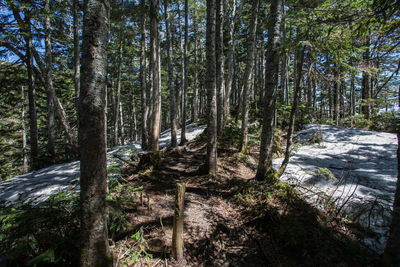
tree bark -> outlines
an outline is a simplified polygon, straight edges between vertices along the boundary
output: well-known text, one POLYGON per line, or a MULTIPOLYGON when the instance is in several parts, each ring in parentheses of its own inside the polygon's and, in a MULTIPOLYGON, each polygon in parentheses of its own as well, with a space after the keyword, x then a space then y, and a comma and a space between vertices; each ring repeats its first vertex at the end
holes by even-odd
POLYGON ((74 84, 75 88, 76 106, 76 111, 78 111, 78 107, 80 88, 80 60, 79 29, 79 0, 73 0, 72 11, 73 9, 73 32, 74 54, 73 60, 74 66, 74 84))
POLYGON ((44 25, 45 31, 45 47, 46 69, 46 78, 47 100, 47 121, 48 139, 47 150, 49 154, 51 160, 55 160, 54 159, 56 155, 55 146, 55 110, 54 112, 55 107, 54 102, 55 94, 53 86, 52 73, 52 65, 51 42, 50 15, 50 7, 49 0, 46 0, 44 9, 46 14, 44 25))
POLYGON ((400 248, 400 135, 399 131, 397 135, 398 141, 397 157, 398 161, 398 176, 393 206, 392 222, 390 228, 390 233, 383 256, 384 261, 387 266, 400 266, 400 252, 399 254, 400 248))
POLYGON ((141 3, 142 12, 141 21, 141 39, 140 62, 140 75, 141 97, 141 134, 142 148, 147 150, 148 146, 148 138, 149 140, 148 131, 148 126, 147 121, 149 110, 149 108, 147 104, 148 100, 147 89, 145 67, 146 69, 146 43, 145 20, 145 13, 146 15, 145 8, 146 10, 145 4, 146 0, 142 0, 141 3))
POLYGON ((193 25, 194 46, 194 84, 193 91, 192 112, 192 122, 196 124, 198 120, 199 108, 199 99, 198 101, 199 96, 199 92, 198 71, 198 41, 197 16, 196 9, 194 10, 193 25))
POLYGON ((185 13, 184 22, 185 20, 184 39, 184 68, 182 73, 183 77, 182 76, 183 88, 182 110, 181 136, 181 140, 180 145, 184 145, 187 142, 186 137, 186 128, 187 106, 187 101, 188 79, 188 0, 185 0, 185 6, 184 4, 185 13))
POLYGON ((150 5, 150 35, 151 57, 151 66, 153 85, 153 105, 151 129, 151 146, 154 153, 159 151, 159 143, 158 143, 160 131, 160 120, 161 116, 160 97, 160 65, 159 44, 158 21, 158 9, 159 5, 158 0, 151 0, 150 5))
POLYGON ((36 92, 34 79, 33 68, 34 68, 32 51, 33 49, 32 38, 30 26, 30 16, 25 17, 27 30, 26 32, 27 36, 26 38, 27 42, 27 54, 28 62, 27 66, 28 74, 28 88, 29 110, 29 114, 30 136, 30 165, 31 169, 36 169, 38 166, 38 136, 37 119, 36 96, 36 92))
POLYGON ((117 83, 117 87, 113 89, 115 90, 116 89, 114 102, 115 100, 114 111, 114 126, 113 145, 115 146, 119 144, 119 136, 120 138, 119 130, 120 112, 121 92, 121 84, 122 64, 123 51, 122 42, 122 32, 120 29, 119 36, 119 42, 118 63, 117 83))
POLYGON ((301 80, 303 76, 302 72, 304 60, 305 49, 301 47, 298 51, 298 56, 296 70, 297 68, 294 87, 293 105, 292 106, 289 121, 289 125, 287 134, 285 156, 280 168, 278 172, 278 176, 282 175, 285 170, 290 158, 290 151, 292 144, 292 137, 294 132, 295 120, 300 100, 301 84, 301 80))
MULTIPOLYGON (((234 41, 234 30, 236 18, 236 0, 233 0, 232 5, 230 17, 227 12, 226 20, 228 21, 228 35, 229 37, 228 42, 228 46, 227 75, 225 88, 224 105, 224 118, 230 117, 230 98, 232 90, 232 86, 234 77, 234 48, 235 50, 234 41)), ((227 6, 227 0, 225 0, 225 6, 227 6)))
POLYGON ((266 63, 265 88, 263 123, 261 138, 260 154, 256 177, 257 180, 264 180, 272 171, 272 154, 273 140, 275 128, 274 122, 278 78, 280 53, 279 54, 280 44, 280 31, 282 19, 282 0, 271 0, 268 34, 267 55, 266 63))
POLYGON ((176 186, 176 191, 174 209, 173 227, 172 246, 172 257, 178 261, 181 261, 184 257, 183 258, 184 246, 183 234, 184 224, 184 204, 185 184, 179 182, 176 186))
POLYGON ((21 89, 21 118, 22 138, 22 155, 23 159, 22 166, 22 172, 25 173, 27 172, 29 167, 28 165, 27 150, 26 148, 27 144, 25 120, 25 98, 24 87, 22 84, 21 89))
MULTIPOLYGON (((362 73, 362 86, 361 90, 362 108, 362 115, 363 113, 365 119, 369 119, 370 117, 370 109, 369 105, 370 91, 370 82, 371 78, 369 72, 370 62, 370 49, 368 48, 363 54, 363 59, 364 69, 365 69, 362 73)), ((370 38, 368 35, 365 46, 369 47, 370 45, 370 38)))
POLYGON ((247 148, 248 138, 248 127, 249 99, 249 91, 251 84, 251 76, 253 72, 255 55, 256 34, 257 26, 258 22, 259 0, 255 0, 252 4, 252 18, 250 23, 249 30, 247 50, 247 54, 246 67, 243 78, 243 86, 242 115, 241 136, 240 151, 245 152, 247 148))
POLYGON ((216 3, 217 4, 216 9, 216 68, 217 90, 217 131, 218 135, 222 134, 224 123, 224 110, 223 106, 224 102, 224 93, 225 89, 224 74, 224 63, 225 59, 224 54, 224 49, 223 26, 223 19, 224 15, 223 0, 217 0, 216 3))
POLYGON ((110 21, 110 2, 106 0, 86 0, 83 25, 82 64, 81 88, 79 106, 79 129, 80 171, 81 227, 81 245, 80 266, 112 266, 112 260, 109 248, 107 234, 106 206, 105 199, 107 188, 107 170, 105 124, 105 99, 107 55, 108 38, 110 21))
POLYGON ((170 94, 170 110, 171 132, 171 147, 177 147, 177 130, 176 111, 176 107, 175 103, 176 98, 175 91, 173 84, 174 76, 173 53, 172 48, 173 42, 172 44, 171 27, 171 19, 169 13, 169 0, 164 0, 165 17, 166 37, 167 53, 168 75, 168 87, 170 94))
POLYGON ((207 0, 207 16, 206 35, 207 71, 206 75, 207 97, 207 108, 208 106, 207 115, 208 120, 207 131, 207 160, 206 164, 207 172, 212 175, 216 175, 217 169, 217 111, 216 94, 217 90, 216 85, 216 50, 215 52, 216 45, 215 41, 216 25, 216 0, 207 0))

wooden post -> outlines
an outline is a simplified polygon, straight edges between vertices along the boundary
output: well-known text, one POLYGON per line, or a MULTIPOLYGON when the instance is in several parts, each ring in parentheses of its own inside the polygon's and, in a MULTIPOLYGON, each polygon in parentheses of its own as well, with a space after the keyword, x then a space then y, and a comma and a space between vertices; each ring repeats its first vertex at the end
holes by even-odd
POLYGON ((178 261, 183 260, 183 250, 184 246, 183 239, 184 205, 185 184, 181 183, 177 183, 176 188, 175 202, 174 209, 173 227, 172 248, 172 257, 178 261))

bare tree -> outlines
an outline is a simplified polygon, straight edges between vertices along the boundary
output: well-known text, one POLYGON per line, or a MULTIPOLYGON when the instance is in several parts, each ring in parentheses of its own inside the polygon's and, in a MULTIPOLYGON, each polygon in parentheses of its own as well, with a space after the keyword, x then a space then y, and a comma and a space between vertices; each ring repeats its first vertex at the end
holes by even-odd
POLYGON ((110 2, 106 0, 86 0, 83 24, 82 65, 81 88, 79 106, 79 129, 80 171, 81 227, 81 245, 80 266, 112 266, 112 260, 108 244, 107 231, 106 207, 105 198, 107 190, 107 171, 105 126, 106 80, 107 51, 110 22, 110 2))

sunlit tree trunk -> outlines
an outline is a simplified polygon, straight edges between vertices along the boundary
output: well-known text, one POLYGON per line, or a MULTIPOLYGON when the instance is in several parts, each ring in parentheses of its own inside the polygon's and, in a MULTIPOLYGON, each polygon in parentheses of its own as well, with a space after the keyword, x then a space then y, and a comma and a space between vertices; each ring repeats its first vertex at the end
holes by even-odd
POLYGON ((112 266, 112 260, 108 245, 105 195, 107 191, 107 170, 105 126, 105 100, 107 53, 108 39, 110 23, 110 3, 106 0, 86 0, 83 24, 82 65, 81 88, 79 106, 79 128, 80 172, 81 234, 81 245, 80 266, 112 266))
POLYGON ((264 109, 263 118, 263 124, 261 136, 260 156, 259 159, 256 177, 257 180, 261 180, 265 179, 267 175, 271 173, 272 169, 272 150, 275 125, 274 125, 276 97, 277 91, 280 54, 279 52, 280 46, 280 31, 282 19, 282 0, 272 0, 271 2, 269 20, 267 54, 266 62, 265 89, 264 109))
POLYGON ((159 43, 158 20, 158 9, 159 5, 158 0, 150 0, 150 36, 151 58, 151 67, 153 86, 153 92, 152 96, 153 100, 152 120, 151 127, 151 147, 153 152, 159 152, 159 143, 158 143, 160 131, 160 121, 161 117, 160 98, 160 76, 159 43))

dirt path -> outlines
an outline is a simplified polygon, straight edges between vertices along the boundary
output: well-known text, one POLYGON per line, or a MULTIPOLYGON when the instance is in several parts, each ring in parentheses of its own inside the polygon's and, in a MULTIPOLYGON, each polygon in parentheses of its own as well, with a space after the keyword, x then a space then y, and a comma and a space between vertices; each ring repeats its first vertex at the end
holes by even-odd
MULTIPOLYGON (((258 242, 257 234, 252 232, 252 228, 243 226, 245 219, 242 214, 243 208, 235 205, 232 199, 241 181, 254 177, 252 170, 243 166, 225 163, 219 167, 226 170, 215 178, 198 174, 198 169, 205 161, 206 146, 201 142, 192 142, 187 147, 167 153, 160 163, 160 167, 149 175, 137 174, 129 178, 132 185, 144 187, 144 206, 139 205, 132 214, 133 218, 131 228, 118 238, 121 243, 127 237, 136 232, 142 227, 150 248, 149 252, 155 257, 153 263, 161 259, 163 264, 169 261, 172 238, 172 227, 175 186, 178 182, 186 182, 184 234, 185 252, 186 265, 191 266, 265 266, 267 261, 258 242), (150 201, 150 207, 146 204, 150 201)), ((168 262, 174 266, 184 266, 180 263, 168 262)))

